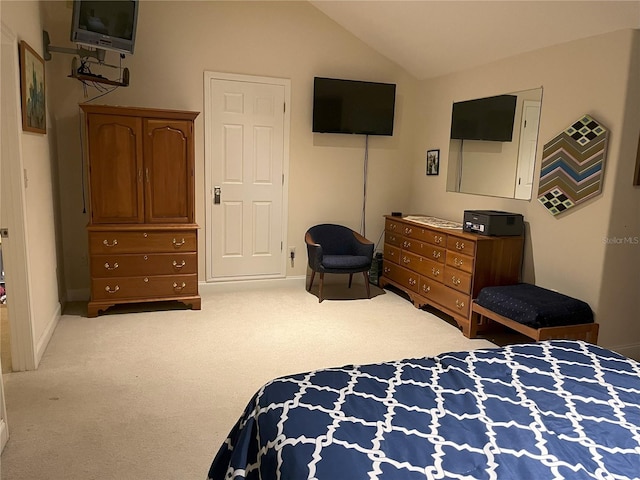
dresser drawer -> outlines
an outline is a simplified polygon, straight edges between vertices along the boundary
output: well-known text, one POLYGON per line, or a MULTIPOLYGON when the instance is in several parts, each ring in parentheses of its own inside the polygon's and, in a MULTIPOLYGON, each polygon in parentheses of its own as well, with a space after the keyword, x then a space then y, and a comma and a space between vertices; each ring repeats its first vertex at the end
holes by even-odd
POLYGON ((190 251, 195 252, 197 248, 197 236, 195 231, 191 230, 159 231, 121 231, 115 230, 111 231, 89 232, 89 250, 91 254, 136 253, 171 252, 178 251, 190 251))
POLYGON ((455 289, 467 294, 471 292, 472 275, 452 267, 446 266, 444 269, 443 283, 448 286, 455 289))
POLYGON ((420 276, 416 273, 392 263, 384 262, 383 265, 383 275, 389 279, 397 283, 403 287, 418 293, 418 285, 420 276))
POLYGON ((383 256, 384 260, 389 261, 395 263, 399 263, 400 254, 401 250, 398 247, 385 243, 384 248, 383 256))
POLYGON ((128 254, 112 255, 93 255, 90 260, 91 273, 92 277, 114 277, 137 276, 167 275, 178 274, 197 274, 197 254, 193 252, 185 252, 183 253, 128 254))
POLYGON ((130 277, 92 278, 92 301, 127 299, 141 299, 148 300, 154 298, 178 297, 188 295, 197 295, 198 291, 197 273, 192 275, 171 275, 130 277))
POLYGON ((412 226, 410 229, 410 233, 404 233, 412 238, 414 238, 435 245, 445 247, 446 243, 447 235, 437 231, 426 228, 412 226))
POLYGON ((440 305, 450 311, 467 318, 469 313, 470 296, 464 294, 432 280, 422 277, 420 283, 418 293, 432 301, 440 305))
POLYGON ((402 223, 395 221, 391 219, 386 219, 385 222, 385 231, 387 232, 400 234, 402 233, 403 225, 402 223))
POLYGON ((448 235, 447 240, 447 249, 455 252, 462 253, 470 256, 474 256, 476 247, 476 242, 467 238, 454 236, 455 235, 448 235))
POLYGON ((469 273, 473 273, 473 266, 474 258, 460 253, 460 252, 449 250, 446 253, 446 265, 463 271, 469 273))
POLYGON ((386 231, 385 234, 385 243, 387 243, 401 248, 404 238, 403 236, 397 233, 386 231))

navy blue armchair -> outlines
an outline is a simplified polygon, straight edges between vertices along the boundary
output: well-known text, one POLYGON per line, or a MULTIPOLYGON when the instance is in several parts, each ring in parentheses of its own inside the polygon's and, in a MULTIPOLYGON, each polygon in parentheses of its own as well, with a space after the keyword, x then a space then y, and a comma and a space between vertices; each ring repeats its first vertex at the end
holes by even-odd
POLYGON ((319 302, 323 301, 323 282, 325 273, 342 274, 349 274, 349 288, 351 287, 353 274, 363 272, 367 294, 367 298, 370 298, 370 289, 368 273, 371 267, 374 250, 374 244, 358 233, 347 227, 333 224, 321 224, 310 228, 306 233, 305 240, 307 246, 308 262, 311 272, 311 277, 307 290, 310 291, 317 271, 320 273, 319 295, 319 302))

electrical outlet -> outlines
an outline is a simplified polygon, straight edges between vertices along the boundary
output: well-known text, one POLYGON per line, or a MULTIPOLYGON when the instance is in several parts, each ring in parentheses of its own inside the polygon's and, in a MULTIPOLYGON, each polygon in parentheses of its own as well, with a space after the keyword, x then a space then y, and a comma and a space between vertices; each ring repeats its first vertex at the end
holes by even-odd
POLYGON ((289 249, 289 256, 291 264, 292 269, 294 266, 295 253, 296 249, 294 246, 290 246, 289 249))

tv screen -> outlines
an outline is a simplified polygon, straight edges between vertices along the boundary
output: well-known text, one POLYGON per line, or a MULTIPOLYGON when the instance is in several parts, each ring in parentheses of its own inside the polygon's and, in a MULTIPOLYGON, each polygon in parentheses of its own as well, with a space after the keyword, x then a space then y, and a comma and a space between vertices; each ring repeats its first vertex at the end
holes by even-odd
POLYGON ((393 136, 395 98, 396 84, 314 77, 313 116, 312 132, 320 133, 363 134, 393 136))
POLYGON ((92 47, 133 54, 138 11, 138 1, 116 0, 118 1, 98 0, 74 0, 71 30, 71 41, 92 47))
POLYGON ((511 95, 496 96, 454 103, 452 110, 451 139, 463 139, 507 142, 512 140, 514 120, 517 96, 511 95))

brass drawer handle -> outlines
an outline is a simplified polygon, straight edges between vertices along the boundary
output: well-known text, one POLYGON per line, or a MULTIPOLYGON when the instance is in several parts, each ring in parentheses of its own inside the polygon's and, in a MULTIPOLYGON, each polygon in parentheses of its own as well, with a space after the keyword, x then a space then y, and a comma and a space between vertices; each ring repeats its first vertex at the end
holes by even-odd
POLYGON ((103 240, 103 244, 108 247, 113 247, 117 245, 118 243, 118 242, 115 238, 112 243, 109 243, 107 239, 103 240))
POLYGON ((407 241, 404 241, 403 243, 403 247, 406 248, 410 248, 411 246, 411 242, 407 241))
POLYGON ((404 256, 403 256, 402 260, 404 264, 409 264, 411 261, 408 257, 404 256))
POLYGON ((411 234, 412 232, 412 228, 408 227, 405 227, 405 231, 404 229, 405 234, 411 234))
POLYGON ((119 266, 120 265, 116 262, 115 262, 112 267, 108 262, 104 264, 105 269, 110 270, 114 270, 118 268, 119 266))
POLYGON ((183 238, 182 237, 181 241, 177 241, 174 237, 172 244, 173 242, 174 247, 178 248, 184 245, 185 243, 185 239, 183 238))
POLYGON ((434 267, 432 267, 432 273, 434 276, 438 276, 440 274, 440 270, 434 267))
POLYGON ((459 309, 463 309, 465 307, 465 303, 460 301, 457 298, 455 302, 457 308, 459 309))
POLYGON ((408 281, 409 285, 414 286, 418 283, 417 282, 415 279, 411 278, 409 278, 408 281))
POLYGON ((441 244, 443 240, 443 237, 441 236, 434 236, 434 240, 436 244, 441 244))
POLYGON ((441 252, 439 251, 434 250, 432 254, 433 258, 435 259, 439 259, 441 256, 441 252))
POLYGON ((422 289, 424 293, 429 293, 430 291, 430 286, 423 285, 423 288, 422 289))
POLYGON ((456 249, 460 250, 464 250, 465 246, 464 242, 456 242, 456 249))
POLYGON ((186 264, 187 263, 183 260, 180 265, 174 259, 173 263, 173 267, 177 269, 182 269, 186 264))
POLYGON ((384 273, 388 273, 391 272, 391 268, 387 267, 384 267, 383 269, 384 273))
POLYGON ((461 281, 461 279, 454 276, 452 276, 451 280, 453 284, 457 286, 460 285, 461 281))
POLYGON ((463 261, 462 259, 458 259, 458 257, 455 257, 454 260, 454 264, 457 266, 461 266, 463 265, 463 261))
POLYGON ((117 284, 113 290, 112 290, 110 286, 106 286, 105 289, 105 291, 109 294, 114 294, 119 291, 120 288, 117 284))
POLYGON ((390 224, 389 227, 390 230, 395 230, 397 229, 397 225, 395 224, 390 224))
POLYGON ((174 290, 179 291, 180 291, 187 286, 186 285, 185 282, 182 282, 181 286, 174 282, 173 285, 174 290))

